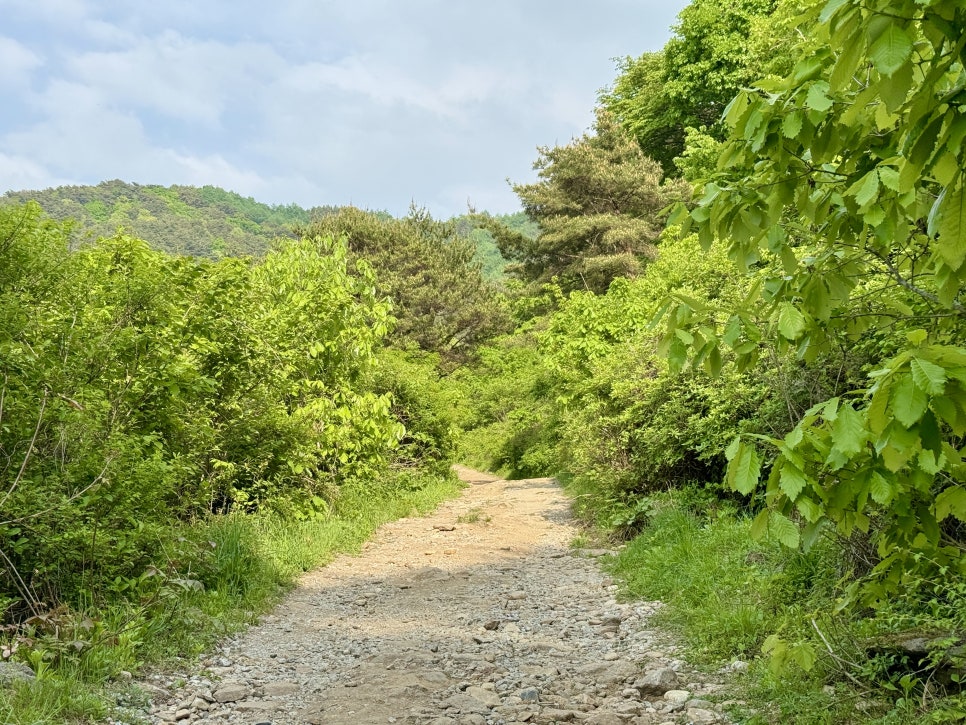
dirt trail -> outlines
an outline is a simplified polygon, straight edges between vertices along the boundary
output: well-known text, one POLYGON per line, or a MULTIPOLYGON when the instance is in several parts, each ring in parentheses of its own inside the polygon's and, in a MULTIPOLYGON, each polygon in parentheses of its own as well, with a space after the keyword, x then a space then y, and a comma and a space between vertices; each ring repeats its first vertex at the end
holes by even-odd
POLYGON ((298 588, 260 624, 227 641, 205 661, 201 673, 173 675, 153 684, 158 701, 149 716, 154 723, 195 722, 265 724, 422 723, 479 725, 522 722, 543 723, 580 721, 600 725, 727 722, 720 705, 711 703, 720 687, 689 671, 660 634, 648 629, 648 618, 658 604, 617 602, 614 587, 598 566, 599 551, 576 550, 569 547, 578 531, 570 516, 568 499, 552 479, 506 481, 461 467, 458 475, 470 485, 459 499, 444 503, 429 517, 403 519, 383 526, 359 557, 344 556, 303 578, 298 588))

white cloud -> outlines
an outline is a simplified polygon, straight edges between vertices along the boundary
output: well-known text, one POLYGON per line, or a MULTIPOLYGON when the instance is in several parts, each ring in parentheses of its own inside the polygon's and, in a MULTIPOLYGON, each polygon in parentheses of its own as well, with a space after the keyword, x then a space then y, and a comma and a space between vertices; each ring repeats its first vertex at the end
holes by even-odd
POLYGON ((588 128, 598 89, 614 78, 613 57, 656 49, 664 42, 671 17, 686 0, 602 0, 594 6, 563 6, 551 0, 493 0, 485 5, 438 0, 327 2, 280 0, 270 5, 254 0, 133 4, 124 0, 0 0, 5 37, 0 37, 0 82, 18 77, 0 114, 0 176, 10 187, 49 186, 66 177, 88 183, 116 177, 140 183, 218 184, 272 203, 295 201, 304 205, 347 203, 405 213, 411 199, 440 215, 463 212, 468 197, 477 207, 509 212, 517 203, 504 180, 529 181, 536 146, 566 142, 588 128))
POLYGON ((155 37, 139 39, 133 47, 122 50, 81 53, 68 63, 69 71, 79 81, 102 92, 114 105, 147 108, 164 115, 185 121, 216 125, 225 109, 228 97, 234 94, 246 94, 254 87, 265 84, 281 67, 281 61, 271 48, 251 43, 228 44, 215 41, 200 41, 184 37, 173 31, 166 31, 155 37))
POLYGON ((8 37, 0 36, 0 87, 25 85, 28 81, 26 76, 43 64, 43 59, 37 54, 16 40, 8 37))
POLYGON ((22 156, 8 155, 0 152, 0 176, 7 186, 7 190, 42 189, 71 183, 70 180, 59 178, 44 166, 29 158, 22 156))

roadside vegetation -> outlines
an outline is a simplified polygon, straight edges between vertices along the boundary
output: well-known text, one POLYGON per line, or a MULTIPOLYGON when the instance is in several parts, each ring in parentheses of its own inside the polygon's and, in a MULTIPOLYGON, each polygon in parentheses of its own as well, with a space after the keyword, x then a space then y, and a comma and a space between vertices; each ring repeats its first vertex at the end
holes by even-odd
POLYGON ((538 183, 514 187, 543 232, 534 241, 494 231, 513 277, 527 288, 511 307, 518 330, 481 348, 476 365, 458 373, 472 403, 462 412, 464 459, 514 475, 559 474, 573 492, 578 513, 625 545, 611 565, 630 595, 666 601, 661 617, 689 647, 688 657, 715 669, 739 663, 735 684, 748 704, 734 715, 750 722, 813 723, 960 722, 966 720, 966 597, 966 347, 966 231, 963 8, 956 2, 770 2, 714 3, 696 0, 681 13, 674 37, 662 51, 619 62, 619 78, 601 94, 596 128, 566 146, 538 151, 538 183), (637 198, 663 199, 649 206, 634 205, 637 198))
MULTIPOLYGON (((71 250, 70 225, 45 219, 36 204, 0 208, 0 570, 2 660, 28 665, 36 677, 0 689, 0 720, 13 723, 88 721, 102 718, 113 702, 101 689, 167 657, 192 657, 215 638, 255 618, 303 573, 341 551, 354 551, 383 521, 431 508, 459 488, 449 469, 456 435, 447 393, 438 386, 441 358, 452 353, 450 340, 426 335, 387 347, 393 328, 419 329, 413 317, 398 319, 393 313, 394 288, 377 288, 372 265, 355 255, 344 236, 314 234, 280 240, 257 261, 227 257, 216 261, 171 256, 123 233, 71 250)), ((454 256, 448 240, 434 236, 420 248, 427 265, 466 265, 466 254, 454 256)), ((474 267, 465 267, 463 291, 485 284, 474 267)))

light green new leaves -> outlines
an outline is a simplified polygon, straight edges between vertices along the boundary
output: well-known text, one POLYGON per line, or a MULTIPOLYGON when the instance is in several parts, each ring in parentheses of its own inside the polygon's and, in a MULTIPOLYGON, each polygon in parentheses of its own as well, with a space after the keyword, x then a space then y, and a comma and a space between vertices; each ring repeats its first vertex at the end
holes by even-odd
POLYGON ((916 384, 914 379, 910 376, 902 378, 894 388, 892 398, 892 410, 897 420, 906 428, 910 428, 920 420, 927 409, 928 401, 926 392, 916 384))
POLYGON ((941 206, 938 211, 938 232, 937 251, 940 257, 954 270, 959 270, 966 259, 966 188, 963 181, 963 175, 959 175, 953 187, 946 190, 941 206))
POLYGON ((867 174, 854 185, 850 188, 849 193, 854 195, 856 201, 860 207, 865 207, 872 201, 877 198, 879 189, 879 173, 874 170, 867 174))
POLYGON ((760 540, 769 537, 789 548, 798 548, 801 542, 799 528, 793 521, 777 511, 764 510, 754 519, 750 532, 753 539, 760 540))
POLYGON ((833 101, 828 95, 830 89, 828 83, 824 81, 818 81, 811 85, 806 95, 805 102, 805 106, 810 109, 815 111, 822 112, 828 111, 833 105, 833 101))
POLYGON ((865 422, 862 416, 849 404, 845 402, 839 409, 832 429, 833 449, 848 456, 857 454, 862 450, 866 437, 865 422))
POLYGON ((791 501, 795 501, 807 484, 804 474, 793 463, 787 462, 781 467, 780 478, 780 487, 783 492, 791 501))
POLYGON ((936 499, 936 515, 937 521, 942 521, 951 515, 962 521, 966 521, 966 487, 960 486, 954 486, 947 489, 938 495, 936 499))
POLYGON ((941 395, 944 390, 946 382, 946 373, 945 369, 929 361, 918 358, 913 358, 910 363, 910 369, 915 385, 922 390, 932 395, 941 395))
POLYGON ((739 439, 735 439, 726 453, 730 462, 727 473, 726 482, 731 488, 745 495, 750 494, 756 487, 759 481, 761 464, 759 456, 754 447, 739 439))
POLYGON ((793 305, 789 303, 783 303, 779 308, 777 323, 778 329, 782 336, 789 340, 796 340, 801 336, 805 329, 806 324, 805 319, 801 312, 793 305))
POLYGON ((869 54, 875 68, 885 76, 890 76, 898 70, 909 60, 913 48, 913 44, 909 36, 895 23, 890 23, 882 34, 872 43, 869 54))

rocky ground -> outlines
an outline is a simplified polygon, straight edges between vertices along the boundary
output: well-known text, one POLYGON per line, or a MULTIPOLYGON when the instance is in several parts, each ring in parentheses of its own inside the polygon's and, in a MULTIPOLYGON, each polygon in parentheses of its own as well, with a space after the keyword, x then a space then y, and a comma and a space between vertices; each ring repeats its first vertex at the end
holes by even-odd
POLYGON ((344 557, 304 577, 298 589, 256 627, 228 640, 205 660, 200 671, 157 675, 143 684, 155 702, 147 716, 154 723, 318 724, 373 723, 487 724, 581 722, 600 725, 727 722, 722 686, 689 669, 663 635, 648 626, 658 603, 619 603, 614 584, 600 570, 598 557, 607 552, 570 547, 578 532, 561 489, 550 479, 505 481, 463 468, 460 476, 470 484, 460 499, 445 503, 432 516, 399 520, 382 528, 359 557, 344 557))

